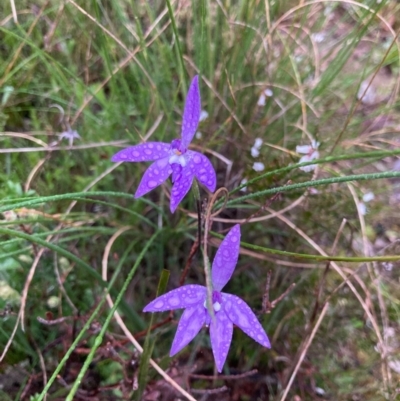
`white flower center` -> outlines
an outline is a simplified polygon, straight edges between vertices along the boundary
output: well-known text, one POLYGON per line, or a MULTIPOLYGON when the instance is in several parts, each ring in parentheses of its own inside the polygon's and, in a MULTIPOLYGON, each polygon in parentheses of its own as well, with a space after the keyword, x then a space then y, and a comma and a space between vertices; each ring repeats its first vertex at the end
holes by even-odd
MULTIPOLYGON (((221 304, 219 302, 215 302, 214 304, 213 302, 213 308, 215 312, 219 312, 221 309, 221 304)), ((205 300, 204 303, 204 308, 207 309, 207 300, 205 300)))
POLYGON ((185 167, 187 163, 186 159, 185 159, 184 155, 180 155, 174 154, 170 156, 169 160, 169 164, 175 164, 173 163, 179 164, 183 167, 185 167))

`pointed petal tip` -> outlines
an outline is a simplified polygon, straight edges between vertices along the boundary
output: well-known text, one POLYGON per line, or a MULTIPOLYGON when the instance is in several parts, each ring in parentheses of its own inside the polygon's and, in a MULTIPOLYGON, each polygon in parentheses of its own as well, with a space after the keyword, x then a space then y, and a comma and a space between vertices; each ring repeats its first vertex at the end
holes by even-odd
POLYGON ((157 312, 157 310, 151 305, 155 302, 153 301, 152 301, 143 308, 143 312, 147 313, 148 312, 157 312))
POLYGON ((240 236, 241 232, 240 234, 240 224, 237 224, 233 226, 230 232, 234 232, 233 233, 240 236))
POLYGON ((218 373, 222 373, 222 368, 223 370, 224 361, 222 364, 217 362, 216 360, 215 362, 217 369, 218 373))
POLYGON ((199 86, 199 80, 197 75, 192 80, 187 94, 183 114, 181 135, 182 141, 182 146, 187 149, 193 138, 197 130, 198 124, 200 119, 201 107, 201 100, 199 86))
POLYGON ((173 349, 176 347, 172 347, 169 353, 169 356, 172 357, 176 355, 181 349, 173 349))

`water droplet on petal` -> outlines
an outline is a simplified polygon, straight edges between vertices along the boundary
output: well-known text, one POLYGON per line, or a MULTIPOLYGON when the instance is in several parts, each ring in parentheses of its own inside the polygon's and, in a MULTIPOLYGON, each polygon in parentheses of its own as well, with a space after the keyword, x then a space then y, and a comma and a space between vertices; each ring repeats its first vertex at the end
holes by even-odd
POLYGON ((164 302, 163 301, 159 301, 154 304, 154 308, 159 309, 163 307, 164 306, 164 302))

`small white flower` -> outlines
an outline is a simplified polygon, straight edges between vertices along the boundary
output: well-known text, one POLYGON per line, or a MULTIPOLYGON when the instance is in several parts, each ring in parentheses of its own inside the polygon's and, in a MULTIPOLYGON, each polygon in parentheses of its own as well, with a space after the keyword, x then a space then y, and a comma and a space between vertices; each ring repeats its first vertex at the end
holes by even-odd
POLYGON ((268 88, 264 90, 261 93, 257 103, 258 106, 265 106, 266 102, 266 97, 272 97, 273 95, 273 91, 270 89, 268 88))
MULTIPOLYGON (((312 145, 300 145, 296 146, 296 152, 305 155, 300 158, 299 163, 308 162, 319 158, 319 154, 318 150, 317 150, 320 144, 320 143, 314 140, 313 140, 311 144, 312 145)), ((311 172, 316 169, 316 165, 311 165, 307 166, 299 167, 302 171, 307 172, 311 172)))
POLYGON ((366 206, 365 203, 361 202, 358 205, 358 210, 360 214, 364 216, 366 215, 368 211, 366 206))
POLYGON ((251 149, 251 154, 253 158, 258 157, 260 153, 259 150, 261 147, 263 142, 261 138, 256 138, 253 147, 251 149))
POLYGON ((316 150, 316 148, 317 150, 320 144, 318 141, 314 140, 312 140, 311 144, 312 148, 316 150))
POLYGON ((203 110, 202 109, 200 114, 199 121, 199 122, 203 121, 208 118, 209 115, 207 111, 203 110))
POLYGON ((72 147, 74 139, 79 139, 81 138, 77 131, 69 129, 68 131, 65 131, 59 134, 58 135, 60 139, 68 139, 69 143, 69 146, 72 147))
POLYGON ((263 142, 261 138, 257 138, 256 137, 255 142, 253 146, 254 147, 258 149, 260 149, 262 145, 263 142))
POLYGON ((364 216, 365 215, 368 213, 368 209, 366 205, 366 203, 370 202, 371 201, 375 198, 375 196, 373 192, 368 192, 364 194, 362 198, 362 202, 361 200, 358 205, 358 210, 360 214, 364 216))
POLYGON ((371 201, 374 200, 375 196, 373 192, 368 192, 364 194, 362 198, 363 202, 367 202, 366 203, 371 201))
POLYGON ((256 138, 256 139, 253 146, 250 150, 251 154, 253 157, 257 157, 260 156, 260 149, 262 145, 262 139, 260 138, 256 138))
POLYGON ((392 271, 394 266, 393 263, 389 262, 383 262, 382 265, 386 271, 390 272, 392 271))
POLYGON ((263 91, 260 96, 257 103, 258 106, 265 106, 266 102, 266 97, 263 91))
MULTIPOLYGON (((243 178, 241 182, 240 181, 240 185, 246 184, 248 181, 248 179, 247 178, 243 178)), ((241 188, 240 191, 243 192, 247 192, 247 186, 245 186, 241 188)))
POLYGON ((199 131, 197 131, 195 135, 197 139, 201 139, 202 137, 202 133, 199 131))
POLYGON ((254 158, 258 157, 260 153, 258 149, 254 147, 252 147, 251 150, 251 156, 254 158))
POLYGON ((319 190, 314 187, 310 187, 308 190, 310 195, 318 195, 320 193, 319 190))
POLYGON ((388 362, 388 364, 389 368, 396 372, 400 374, 400 360, 392 360, 388 362))
POLYGON ((273 91, 270 89, 268 88, 264 90, 264 94, 268 97, 272 97, 273 95, 273 91))
POLYGON ((260 172, 264 170, 265 169, 265 165, 261 162, 255 162, 253 165, 253 170, 257 171, 255 172, 260 172))

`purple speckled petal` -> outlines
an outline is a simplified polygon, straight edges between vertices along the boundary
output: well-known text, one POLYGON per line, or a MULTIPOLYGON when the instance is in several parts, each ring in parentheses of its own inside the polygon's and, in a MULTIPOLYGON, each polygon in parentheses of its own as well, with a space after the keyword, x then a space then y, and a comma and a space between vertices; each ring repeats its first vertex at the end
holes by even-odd
POLYGON ((197 306, 191 307, 186 309, 182 315, 171 347, 170 356, 173 356, 186 346, 199 332, 203 326, 205 322, 206 318, 206 310, 203 304, 198 304, 197 306))
POLYGON ((216 173, 214 168, 209 159, 201 153, 193 151, 188 151, 189 154, 194 165, 195 171, 195 175, 198 181, 202 184, 209 190, 214 193, 216 186, 216 173))
POLYGON ((159 312, 178 309, 192 307, 199 303, 203 306, 206 295, 206 289, 204 286, 196 285, 186 285, 173 290, 169 292, 158 297, 147 305, 143 310, 145 312, 159 312))
POLYGON ((233 325, 231 321, 227 316, 222 308, 218 313, 215 314, 215 320, 211 321, 210 328, 210 332, 211 344, 218 372, 221 372, 224 364, 226 360, 230 346, 232 338, 233 329, 233 325))
POLYGON ((139 198, 156 187, 162 184, 169 176, 173 172, 169 163, 169 156, 156 161, 152 164, 149 167, 145 172, 135 194, 134 198, 139 198))
POLYGON ((261 324, 249 306, 240 298, 231 294, 222 293, 223 303, 222 302, 223 308, 229 319, 245 333, 257 342, 267 348, 271 348, 270 342, 261 324))
POLYGON ((212 267, 212 281, 214 290, 221 291, 230 279, 236 266, 239 254, 240 242, 240 225, 236 224, 229 232, 222 242, 215 256, 212 267))
POLYGON ((126 148, 121 150, 111 157, 111 161, 116 162, 133 162, 152 161, 157 160, 163 158, 167 156, 171 147, 171 145, 167 143, 159 142, 148 142, 126 148))
POLYGON ((174 164, 171 164, 172 171, 172 175, 171 180, 172 178, 172 183, 173 183, 181 176, 182 170, 183 169, 181 165, 177 163, 172 163, 174 164))
POLYGON ((174 183, 171 192, 170 209, 173 214, 179 204, 188 192, 192 184, 195 174, 195 170, 193 161, 189 160, 186 166, 182 168, 182 170, 174 176, 174 183))
POLYGON ((200 93, 199 89, 198 76, 195 76, 192 81, 190 85, 186 99, 183 116, 181 136, 182 140, 182 146, 187 149, 194 136, 196 132, 200 117, 201 109, 201 104, 200 93))

